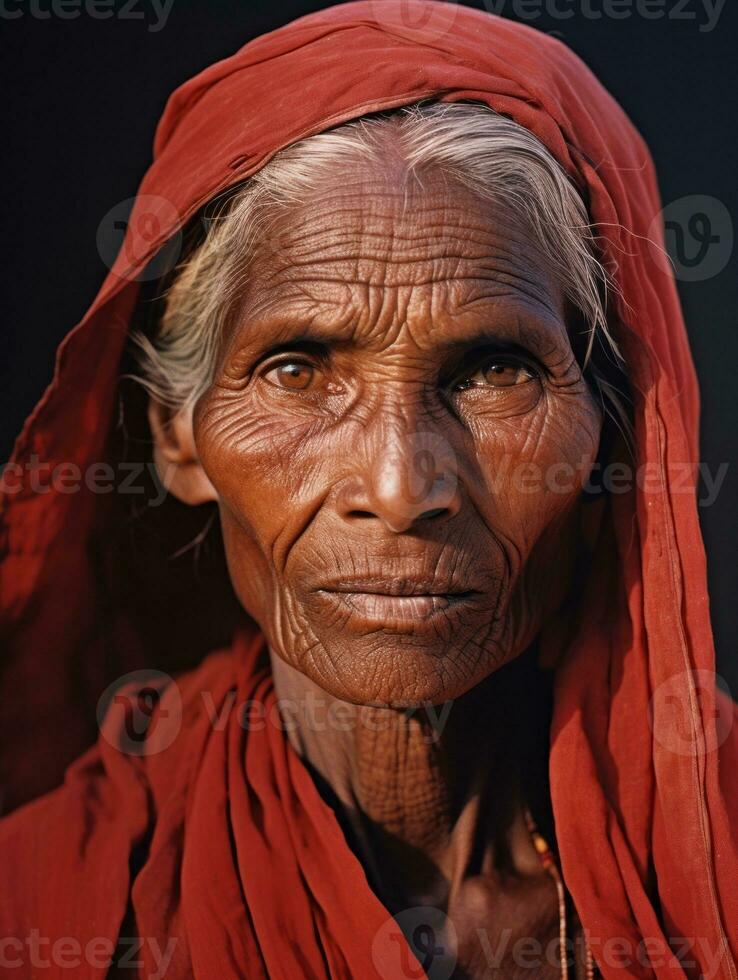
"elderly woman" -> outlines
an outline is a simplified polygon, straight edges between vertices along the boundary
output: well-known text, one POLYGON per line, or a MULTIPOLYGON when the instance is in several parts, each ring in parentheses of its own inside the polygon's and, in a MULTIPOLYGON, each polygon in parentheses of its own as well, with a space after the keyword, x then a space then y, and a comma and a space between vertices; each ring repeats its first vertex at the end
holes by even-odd
POLYGON ((86 317, 62 345, 54 381, 23 432, 5 476, 2 576, 8 688, 6 783, 11 806, 54 785, 59 766, 89 743, 90 708, 101 695, 102 734, 55 790, 3 820, 2 964, 12 976, 271 977, 737 977, 738 911, 734 703, 716 690, 701 547, 693 491, 697 392, 673 282, 650 236, 659 207, 650 156, 630 123, 579 61, 554 40, 486 14, 448 5, 356 2, 311 15, 255 41, 183 86, 170 100, 117 264, 86 317), (145 507, 141 474, 157 475, 145 507), (111 469, 121 477, 112 495, 102 478, 111 469), (39 467, 58 478, 39 493, 39 467), (29 746, 32 723, 46 748, 29 746))

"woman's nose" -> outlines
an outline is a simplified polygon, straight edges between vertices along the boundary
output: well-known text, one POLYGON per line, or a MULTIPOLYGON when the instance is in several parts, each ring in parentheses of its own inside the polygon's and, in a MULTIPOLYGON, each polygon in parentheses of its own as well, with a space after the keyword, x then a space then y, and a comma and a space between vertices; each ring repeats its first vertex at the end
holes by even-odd
POLYGON ((459 513, 460 503, 456 457, 448 442, 441 436, 431 431, 400 432, 395 425, 391 430, 376 428, 357 457, 362 463, 344 486, 339 503, 341 517, 350 521, 371 518, 379 519, 391 532, 402 533, 421 521, 444 521, 459 513))

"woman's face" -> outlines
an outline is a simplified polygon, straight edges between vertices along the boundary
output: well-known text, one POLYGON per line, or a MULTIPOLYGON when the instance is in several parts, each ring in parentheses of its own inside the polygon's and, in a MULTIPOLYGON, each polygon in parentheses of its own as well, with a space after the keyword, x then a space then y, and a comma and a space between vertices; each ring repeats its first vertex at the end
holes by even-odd
POLYGON ((577 499, 597 453, 601 417, 570 346, 563 297, 524 223, 437 174, 424 174, 422 189, 368 170, 340 174, 318 195, 280 217, 256 252, 237 321, 225 339, 214 382, 195 407, 192 432, 200 463, 217 495, 230 574, 239 599, 261 626, 274 652, 333 695, 350 701, 400 706, 456 698, 522 651, 566 593, 577 526, 577 499))

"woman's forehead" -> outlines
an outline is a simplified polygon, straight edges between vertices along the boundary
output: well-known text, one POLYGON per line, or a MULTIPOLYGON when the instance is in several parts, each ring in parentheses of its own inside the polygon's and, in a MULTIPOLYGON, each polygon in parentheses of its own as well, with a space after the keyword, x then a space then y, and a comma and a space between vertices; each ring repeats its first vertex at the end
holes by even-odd
POLYGON ((393 180, 339 183, 331 194, 325 189, 313 198, 287 210, 270 224, 268 235, 257 245, 251 258, 239 324, 291 318, 330 324, 339 333, 350 324, 389 330, 400 321, 431 330, 450 318, 457 323, 491 317, 494 311, 516 318, 561 321, 564 298, 539 247, 522 218, 452 181, 432 179, 420 186, 412 180, 407 187, 393 180))
POLYGON ((382 261, 389 264, 429 262, 438 257, 482 258, 492 251, 514 253, 521 250, 530 253, 536 246, 526 221, 502 200, 491 200, 489 189, 485 194, 450 178, 437 168, 430 168, 420 174, 400 174, 393 167, 385 173, 370 168, 364 173, 339 171, 303 201, 286 207, 268 223, 268 233, 261 237, 256 257, 278 268, 280 264, 302 264, 310 261, 349 260, 354 256, 382 261))

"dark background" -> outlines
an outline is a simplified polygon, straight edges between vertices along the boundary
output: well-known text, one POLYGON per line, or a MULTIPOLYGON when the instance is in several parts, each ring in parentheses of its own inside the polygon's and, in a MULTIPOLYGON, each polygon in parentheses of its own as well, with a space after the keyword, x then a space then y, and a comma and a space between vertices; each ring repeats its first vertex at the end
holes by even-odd
MULTIPOLYGON (((0 382, 0 461, 8 458, 14 437, 51 377, 55 347, 66 331, 83 316, 107 271, 95 243, 99 224, 111 207, 132 196, 149 162, 154 129, 170 91, 213 61, 227 56, 254 36, 328 4, 306 0, 295 2, 175 0, 162 27, 150 0, 125 2, 114 0, 107 20, 91 16, 83 0, 60 5, 59 0, 4 0, 0 22, 4 46, 0 69, 3 112, 2 196, 5 213, 3 280, 3 353, 0 382)), ((630 115, 652 148, 665 204, 696 194, 716 198, 738 220, 738 70, 736 0, 728 0, 714 29, 704 30, 708 19, 703 0, 664 0, 664 18, 651 20, 642 15, 657 3, 598 0, 558 0, 558 9, 576 11, 569 20, 553 16, 554 0, 486 0, 488 8, 558 36, 584 59, 630 115)), ((702 459, 714 474, 721 464, 732 463, 716 503, 700 510, 708 553, 711 597, 719 668, 737 697, 738 686, 735 505, 738 342, 736 324, 738 289, 735 256, 721 272, 699 281, 679 284, 702 391, 702 459)))

